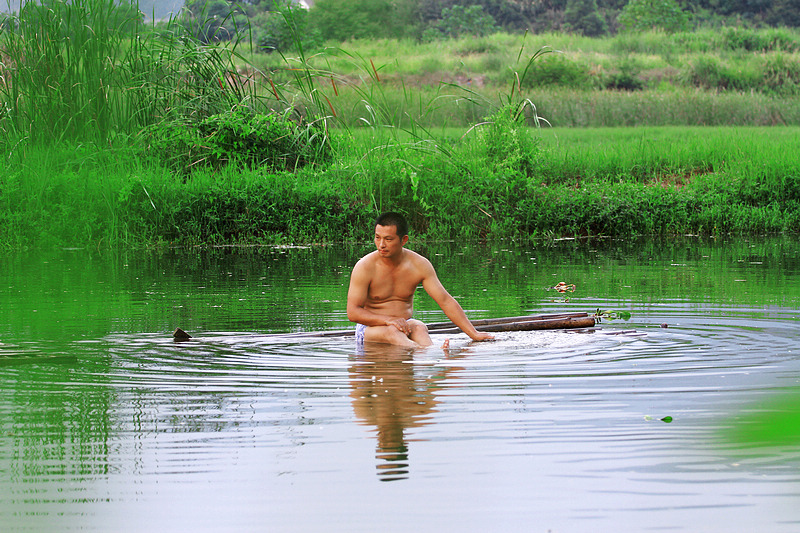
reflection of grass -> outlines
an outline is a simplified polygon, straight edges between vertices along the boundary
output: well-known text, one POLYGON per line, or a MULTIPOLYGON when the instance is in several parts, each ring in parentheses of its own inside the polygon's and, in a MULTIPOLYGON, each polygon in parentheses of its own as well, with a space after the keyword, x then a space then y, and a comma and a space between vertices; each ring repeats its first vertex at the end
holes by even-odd
MULTIPOLYGON (((204 331, 238 331, 279 332, 350 328, 343 311, 350 269, 363 254, 372 250, 367 223, 363 224, 359 246, 315 246, 304 249, 260 247, 222 248, 198 253, 194 247, 136 252, 124 247, 99 253, 94 250, 0 254, 0 286, 16 286, 21 278, 29 281, 24 290, 8 292, 0 308, 0 342, 101 336, 111 331, 137 332, 126 328, 140 319, 144 331, 163 332, 165 340, 178 325, 192 334, 204 331)), ((516 246, 505 243, 494 247, 463 243, 411 241, 410 247, 432 260, 443 283, 474 319, 551 312, 591 311, 598 306, 634 312, 634 323, 616 322, 618 328, 642 328, 665 302, 692 302, 705 316, 711 308, 715 317, 766 319, 773 313, 749 310, 772 309, 781 317, 770 321, 780 329, 791 328, 794 322, 779 311, 800 308, 800 285, 797 280, 800 269, 800 246, 795 238, 745 239, 605 240, 592 242, 564 241, 536 246, 516 246), (577 289, 569 303, 552 303, 547 286, 559 278, 576 282, 577 289), (735 283, 746 271, 759 277, 748 283, 735 283), (748 262, 760 261, 754 272, 748 262), (672 263, 683 263, 683 267, 668 267, 672 263)), ((422 290, 415 297, 415 311, 429 323, 447 320, 436 303, 422 290)), ((648 413, 656 417, 680 414, 666 411, 648 413)))
POLYGON ((724 431, 723 437, 733 444, 746 448, 791 445, 800 444, 800 389, 795 388, 759 404, 750 412, 736 418, 733 425, 724 431))

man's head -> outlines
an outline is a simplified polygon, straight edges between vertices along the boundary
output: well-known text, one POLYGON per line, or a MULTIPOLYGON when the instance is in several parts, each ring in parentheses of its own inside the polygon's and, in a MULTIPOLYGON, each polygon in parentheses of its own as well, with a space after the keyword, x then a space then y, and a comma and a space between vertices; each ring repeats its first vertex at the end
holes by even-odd
POLYGON ((408 242, 408 223, 401 214, 393 212, 387 212, 382 215, 376 220, 375 233, 375 244, 380 256, 388 258, 401 256, 403 246, 408 242))
POLYGON ((395 226, 397 235, 402 238, 408 235, 409 228, 408 223, 402 214, 395 212, 386 212, 378 217, 376 221, 376 226, 395 226))

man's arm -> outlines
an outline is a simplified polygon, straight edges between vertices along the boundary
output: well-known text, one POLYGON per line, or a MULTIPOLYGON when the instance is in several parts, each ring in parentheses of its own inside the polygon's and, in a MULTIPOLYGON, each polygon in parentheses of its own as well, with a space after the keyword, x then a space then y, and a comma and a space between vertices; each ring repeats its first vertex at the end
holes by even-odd
POLYGON ((472 339, 478 341, 485 340, 489 340, 494 338, 491 334, 477 331, 469 320, 460 304, 449 294, 439 280, 433 267, 428 260, 424 260, 425 276, 422 283, 424 289, 439 306, 450 320, 472 339))

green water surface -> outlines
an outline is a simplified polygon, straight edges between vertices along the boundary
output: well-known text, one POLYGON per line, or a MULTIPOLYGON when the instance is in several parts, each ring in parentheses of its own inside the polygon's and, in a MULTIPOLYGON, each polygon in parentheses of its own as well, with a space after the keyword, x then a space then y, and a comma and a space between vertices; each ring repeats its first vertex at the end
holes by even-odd
MULTIPOLYGON (((536 246, 441 243, 411 246, 431 259, 443 282, 472 318, 569 311, 631 313, 628 320, 602 320, 596 333, 535 332, 501 334, 495 343, 471 344, 464 335, 451 336, 451 352, 435 347, 416 354, 377 346, 359 349, 351 338, 300 340, 269 336, 274 333, 350 329, 344 309, 350 269, 369 246, 96 251, 74 250, 14 252, 0 257, 0 512, 8 531, 373 531, 433 531, 641 531, 664 528, 681 531, 796 530, 800 519, 795 403, 775 400, 794 393, 800 370, 797 346, 800 302, 800 241, 791 237, 705 239, 686 237, 662 241, 559 241, 536 246), (179 326, 196 337, 188 343, 174 343, 170 334, 179 326), (560 281, 575 285, 574 293, 551 290, 560 281), (777 440, 758 430, 759 423, 779 432, 777 440)), ((420 288, 415 315, 430 323, 446 318, 420 288)))

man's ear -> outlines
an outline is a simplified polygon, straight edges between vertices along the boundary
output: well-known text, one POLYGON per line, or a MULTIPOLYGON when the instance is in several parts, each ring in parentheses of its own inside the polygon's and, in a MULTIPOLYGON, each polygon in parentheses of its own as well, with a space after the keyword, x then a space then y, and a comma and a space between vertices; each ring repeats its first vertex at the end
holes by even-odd
POLYGON ((404 235, 402 239, 402 244, 404 247, 407 243, 409 239, 409 237, 408 235, 404 235))

